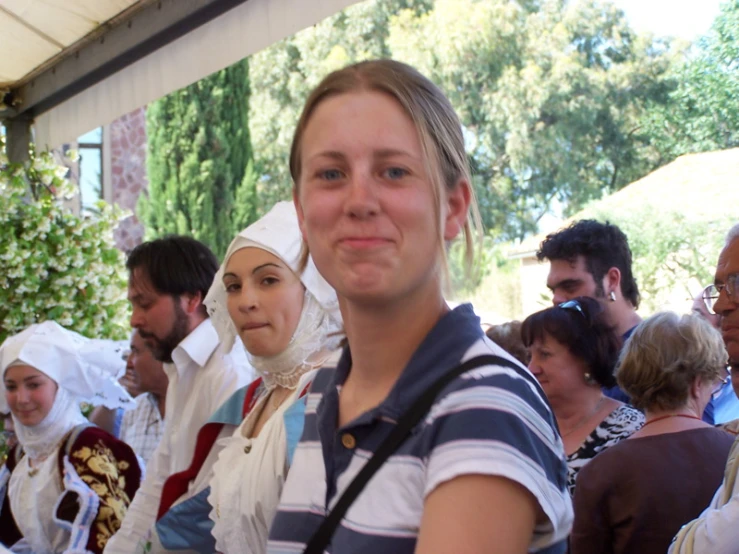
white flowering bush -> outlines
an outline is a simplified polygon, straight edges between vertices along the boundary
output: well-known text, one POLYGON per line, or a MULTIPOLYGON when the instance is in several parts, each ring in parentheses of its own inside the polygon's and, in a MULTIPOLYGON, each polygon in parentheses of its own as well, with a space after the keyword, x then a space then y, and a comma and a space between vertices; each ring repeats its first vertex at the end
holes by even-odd
POLYGON ((50 153, 32 154, 30 161, 23 164, 10 164, 6 155, 5 137, 0 136, 0 341, 36 322, 53 320, 88 337, 122 339, 128 335, 125 262, 122 253, 114 246, 113 231, 126 213, 101 201, 95 214, 75 215, 63 203, 75 194, 75 188, 66 178, 67 168, 58 165, 50 153))

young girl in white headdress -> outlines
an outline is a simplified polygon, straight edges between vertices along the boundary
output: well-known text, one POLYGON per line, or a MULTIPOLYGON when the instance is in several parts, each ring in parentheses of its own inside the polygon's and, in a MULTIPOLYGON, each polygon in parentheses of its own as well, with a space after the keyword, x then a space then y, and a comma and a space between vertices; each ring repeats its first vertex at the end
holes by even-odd
POLYGON ((205 301, 214 324, 224 342, 240 338, 259 377, 252 385, 238 392, 223 408, 242 408, 246 416, 226 443, 215 466, 209 498, 217 551, 228 554, 256 554, 265 552, 269 527, 276 510, 292 452, 302 432, 304 405, 301 398, 315 372, 338 346, 342 324, 335 292, 318 273, 310 259, 304 271, 300 271, 301 236, 294 204, 281 201, 266 216, 240 233, 231 244, 223 264, 205 301))
POLYGON ((114 378, 123 365, 120 347, 108 342, 87 339, 52 322, 34 325, 5 341, 0 348, 0 368, 2 372, 0 410, 10 409, 19 445, 10 454, 0 470, 0 497, 3 501, 0 517, 0 541, 14 552, 31 552, 35 554, 101 554, 110 537, 117 531, 141 479, 141 471, 136 456, 129 446, 88 422, 80 411, 80 402, 85 401, 113 408, 132 405, 132 399, 114 378))

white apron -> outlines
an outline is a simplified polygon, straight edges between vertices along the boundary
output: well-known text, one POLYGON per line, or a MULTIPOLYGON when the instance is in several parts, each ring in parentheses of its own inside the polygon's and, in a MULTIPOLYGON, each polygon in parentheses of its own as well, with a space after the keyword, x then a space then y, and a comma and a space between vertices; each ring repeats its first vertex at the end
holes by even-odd
POLYGON ((285 400, 265 424, 255 439, 246 438, 251 432, 268 397, 262 396, 232 436, 217 442, 223 448, 214 467, 214 475, 211 481, 211 490, 208 500, 212 507, 210 517, 215 523, 212 533, 216 540, 216 550, 224 554, 265 554, 269 529, 276 513, 287 472, 287 440, 283 414, 297 399, 305 386, 301 385, 285 400))
POLYGON ((16 523, 26 542, 34 554, 58 554, 64 551, 69 545, 70 533, 59 527, 52 518, 56 504, 62 492, 58 461, 58 447, 42 462, 34 469, 38 469, 34 476, 29 475, 29 457, 24 455, 17 464, 10 477, 8 491, 11 510, 16 523))

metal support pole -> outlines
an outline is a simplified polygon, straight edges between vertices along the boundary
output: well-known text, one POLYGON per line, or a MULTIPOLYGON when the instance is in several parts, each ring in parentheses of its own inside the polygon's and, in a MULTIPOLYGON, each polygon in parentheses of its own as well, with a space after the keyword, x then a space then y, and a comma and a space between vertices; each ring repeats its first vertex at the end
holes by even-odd
POLYGON ((11 163, 22 163, 28 161, 30 157, 29 151, 31 142, 31 118, 18 117, 13 119, 6 120, 5 125, 7 134, 6 139, 6 145, 8 158, 11 163))

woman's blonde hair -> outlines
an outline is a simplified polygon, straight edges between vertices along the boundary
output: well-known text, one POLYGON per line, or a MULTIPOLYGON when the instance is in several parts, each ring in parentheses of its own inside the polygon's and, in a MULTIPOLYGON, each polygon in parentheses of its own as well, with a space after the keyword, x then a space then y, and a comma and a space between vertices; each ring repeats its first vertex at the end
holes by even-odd
POLYGON ((698 379, 706 382, 719 379, 725 372, 728 356, 720 333, 702 318, 692 315, 678 315, 672 312, 660 312, 643 321, 635 330, 626 343, 620 357, 616 373, 618 383, 630 397, 634 406, 643 410, 674 410, 684 407, 688 400, 691 385, 698 379))
MULTIPOLYGON (((329 98, 352 92, 371 91, 384 93, 395 99, 413 122, 418 133, 427 173, 430 177, 438 226, 439 244, 443 274, 448 284, 448 268, 441 217, 441 200, 443 191, 453 189, 462 179, 468 183, 471 196, 470 213, 464 227, 467 265, 471 265, 474 257, 475 237, 480 238, 481 220, 473 189, 461 125, 457 116, 449 101, 437 86, 411 66, 392 60, 385 59, 361 62, 329 74, 313 91, 307 99, 294 134, 290 156, 290 172, 297 192, 302 168, 301 152, 303 135, 313 113, 319 104, 329 98)), ((307 261, 308 254, 307 245, 303 247, 303 260, 307 261)))

